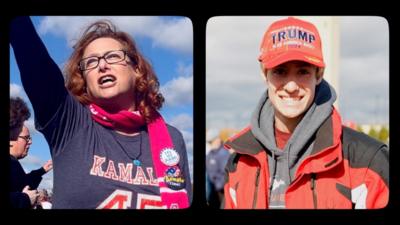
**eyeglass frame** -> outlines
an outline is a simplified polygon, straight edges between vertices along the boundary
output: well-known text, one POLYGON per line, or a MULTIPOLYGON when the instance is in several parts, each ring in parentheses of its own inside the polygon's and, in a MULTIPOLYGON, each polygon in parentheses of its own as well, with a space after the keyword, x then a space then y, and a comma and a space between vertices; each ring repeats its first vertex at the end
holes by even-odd
POLYGON ((31 135, 26 135, 24 136, 19 136, 17 137, 24 139, 28 144, 31 140, 32 142, 32 138, 31 135))
MULTIPOLYGON (((99 65, 101 59, 104 59, 107 64, 115 64, 123 61, 127 58, 126 57, 128 54, 126 50, 121 49, 119 50, 111 50, 105 53, 101 56, 92 56, 84 58, 81 59, 78 63, 78 67, 81 72, 97 68, 99 65), (106 56, 110 53, 115 52, 119 52, 122 51, 123 53, 123 58, 119 61, 110 63, 108 62, 106 56), (90 58, 97 58, 97 62, 96 66, 90 68, 82 69, 81 63, 85 60, 89 59, 90 58)), ((129 55, 128 57, 130 58, 129 55)))

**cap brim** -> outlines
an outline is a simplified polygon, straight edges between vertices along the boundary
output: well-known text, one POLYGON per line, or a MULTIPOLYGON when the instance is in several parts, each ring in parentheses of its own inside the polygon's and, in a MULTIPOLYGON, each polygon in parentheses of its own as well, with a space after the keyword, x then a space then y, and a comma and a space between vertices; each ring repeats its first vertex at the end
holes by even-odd
POLYGON ((324 68, 325 66, 324 62, 320 59, 312 55, 307 55, 307 54, 303 52, 291 51, 292 52, 287 52, 283 53, 271 60, 265 61, 261 58, 263 58, 261 55, 260 60, 264 66, 264 68, 269 69, 273 68, 281 64, 291 61, 303 61, 311 64, 321 68, 324 68))

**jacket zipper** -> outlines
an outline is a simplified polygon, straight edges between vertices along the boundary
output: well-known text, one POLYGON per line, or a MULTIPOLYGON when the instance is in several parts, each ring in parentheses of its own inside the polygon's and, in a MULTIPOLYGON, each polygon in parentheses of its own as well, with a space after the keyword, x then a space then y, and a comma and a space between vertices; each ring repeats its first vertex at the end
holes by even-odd
POLYGON ((317 209, 317 199, 316 184, 316 175, 317 174, 313 173, 311 175, 311 188, 313 196, 313 199, 314 209, 317 209))
POLYGON ((256 206, 257 201, 258 189, 259 181, 260 169, 258 166, 256 173, 255 188, 253 203, 253 208, 252 206, 253 210, 256 206))

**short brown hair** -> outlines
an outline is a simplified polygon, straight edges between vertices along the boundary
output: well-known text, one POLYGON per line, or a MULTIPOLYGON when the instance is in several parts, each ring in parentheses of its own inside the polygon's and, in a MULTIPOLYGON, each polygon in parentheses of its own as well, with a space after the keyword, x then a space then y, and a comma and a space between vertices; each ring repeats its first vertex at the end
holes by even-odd
MULTIPOLYGON (((325 69, 326 68, 321 67, 317 67, 316 65, 316 75, 319 77, 323 76, 325 69)), ((265 69, 264 66, 264 64, 260 62, 260 67, 264 75, 266 75, 268 70, 269 69, 265 69)), ((310 65, 312 65, 311 63, 310 65)))
POLYGON ((104 37, 112 38, 120 42, 123 46, 132 64, 139 72, 141 76, 137 77, 135 88, 135 100, 136 108, 145 118, 146 122, 150 122, 155 116, 156 111, 160 109, 164 101, 164 97, 159 92, 159 81, 151 66, 138 50, 134 40, 127 32, 118 31, 113 23, 107 20, 102 20, 93 23, 86 29, 82 36, 77 42, 74 47, 74 51, 65 65, 66 83, 66 87, 77 100, 83 104, 90 104, 91 100, 86 93, 86 84, 78 64, 82 58, 84 50, 90 43, 96 39, 104 37))

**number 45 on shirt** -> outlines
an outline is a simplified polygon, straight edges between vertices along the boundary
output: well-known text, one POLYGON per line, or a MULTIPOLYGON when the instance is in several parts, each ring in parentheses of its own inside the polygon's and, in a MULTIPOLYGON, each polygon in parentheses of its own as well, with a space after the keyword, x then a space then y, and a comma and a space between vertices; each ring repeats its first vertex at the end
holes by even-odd
MULTIPOLYGON (((131 208, 132 195, 132 191, 120 190, 117 189, 98 206, 97 209, 126 209, 131 208)), ((161 201, 161 197, 160 196, 137 193, 137 200, 136 209, 166 209, 166 206, 163 206, 161 201)))

